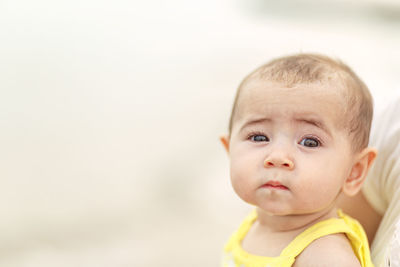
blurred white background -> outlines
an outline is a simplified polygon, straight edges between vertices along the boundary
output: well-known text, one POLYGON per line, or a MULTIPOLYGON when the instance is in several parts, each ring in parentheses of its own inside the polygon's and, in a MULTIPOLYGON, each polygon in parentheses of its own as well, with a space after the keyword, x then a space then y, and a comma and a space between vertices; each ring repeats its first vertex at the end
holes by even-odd
POLYGON ((0 267, 95 266, 218 266, 220 254, 224 243, 250 208, 234 195, 229 182, 228 161, 217 137, 225 132, 236 87, 244 76, 256 67, 275 57, 298 52, 317 52, 341 59, 353 68, 372 90, 378 108, 399 91, 400 48, 400 5, 398 1, 327 0, 265 1, 261 0, 187 1, 130 1, 84 0, 56 1, 0 0, 0 267))

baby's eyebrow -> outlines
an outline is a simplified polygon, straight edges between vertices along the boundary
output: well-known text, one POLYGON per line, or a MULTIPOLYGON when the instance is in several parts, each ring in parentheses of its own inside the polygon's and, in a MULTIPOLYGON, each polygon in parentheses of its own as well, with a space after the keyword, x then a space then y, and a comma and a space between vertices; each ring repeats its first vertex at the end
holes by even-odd
POLYGON ((246 122, 240 127, 239 132, 241 132, 244 128, 254 125, 260 124, 265 122, 269 122, 272 120, 268 118, 260 118, 258 119, 253 119, 246 122))
POLYGON ((330 134, 329 128, 321 121, 317 119, 309 118, 300 118, 296 119, 297 122, 301 122, 312 125, 323 130, 325 132, 329 134, 330 134))

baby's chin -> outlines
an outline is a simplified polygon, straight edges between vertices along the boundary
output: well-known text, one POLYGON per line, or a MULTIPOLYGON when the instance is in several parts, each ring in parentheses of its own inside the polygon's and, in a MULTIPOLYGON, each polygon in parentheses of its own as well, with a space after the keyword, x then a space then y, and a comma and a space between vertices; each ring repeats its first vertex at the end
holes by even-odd
POLYGON ((262 205, 255 205, 259 214, 263 214, 269 216, 291 217, 290 216, 296 217, 314 215, 320 213, 324 213, 328 210, 321 208, 311 207, 308 209, 304 209, 304 206, 300 208, 282 205, 271 205, 266 204, 262 205))
POLYGON ((271 206, 273 207, 265 206, 257 206, 257 210, 259 214, 261 214, 269 216, 291 216, 296 214, 296 212, 291 209, 281 207, 271 206))

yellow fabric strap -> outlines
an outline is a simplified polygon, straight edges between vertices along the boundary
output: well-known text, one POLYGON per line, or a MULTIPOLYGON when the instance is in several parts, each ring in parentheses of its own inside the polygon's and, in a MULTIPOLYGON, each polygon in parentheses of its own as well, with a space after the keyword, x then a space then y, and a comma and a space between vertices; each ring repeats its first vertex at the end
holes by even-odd
POLYGON ((352 229, 341 219, 332 218, 324 221, 322 221, 316 224, 307 229, 299 235, 282 251, 281 256, 289 256, 296 257, 311 243, 318 238, 332 234, 341 233, 345 233, 354 236, 352 229))

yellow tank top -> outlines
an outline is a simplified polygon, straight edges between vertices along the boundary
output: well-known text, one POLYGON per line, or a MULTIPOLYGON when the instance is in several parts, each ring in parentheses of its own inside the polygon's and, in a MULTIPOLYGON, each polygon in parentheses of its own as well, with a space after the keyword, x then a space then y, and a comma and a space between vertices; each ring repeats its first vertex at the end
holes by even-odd
POLYGON ((285 267, 292 266, 297 256, 313 241, 323 236, 339 233, 346 233, 355 254, 359 260, 362 267, 374 267, 370 258, 370 254, 368 242, 365 232, 359 222, 338 210, 338 214, 339 218, 332 218, 317 223, 308 228, 296 237, 281 253, 279 257, 269 257, 253 255, 248 253, 242 249, 241 242, 254 222, 258 218, 255 209, 243 222, 237 231, 231 237, 224 249, 223 267, 285 267))

